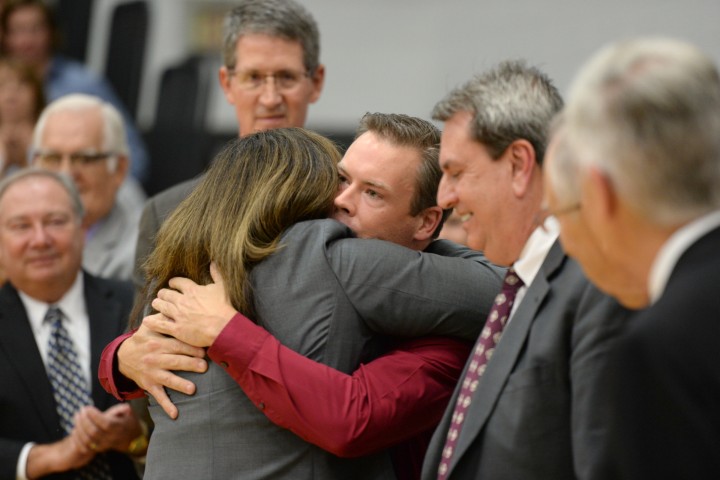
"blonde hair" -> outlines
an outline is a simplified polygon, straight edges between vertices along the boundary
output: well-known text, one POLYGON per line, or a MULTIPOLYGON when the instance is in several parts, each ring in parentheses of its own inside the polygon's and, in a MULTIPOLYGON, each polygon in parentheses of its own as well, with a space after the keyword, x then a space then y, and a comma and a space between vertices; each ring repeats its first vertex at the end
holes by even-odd
POLYGON ((138 311, 150 302, 173 276, 184 276, 204 285, 210 282, 209 266, 214 261, 225 280, 228 296, 234 308, 249 315, 253 313, 249 274, 253 266, 278 249, 280 238, 285 230, 300 221, 328 217, 338 188, 337 164, 341 156, 334 143, 322 136, 299 128, 289 128, 256 133, 230 142, 217 156, 202 181, 163 224, 158 234, 156 248, 144 264, 147 282, 132 318, 139 319, 138 311))

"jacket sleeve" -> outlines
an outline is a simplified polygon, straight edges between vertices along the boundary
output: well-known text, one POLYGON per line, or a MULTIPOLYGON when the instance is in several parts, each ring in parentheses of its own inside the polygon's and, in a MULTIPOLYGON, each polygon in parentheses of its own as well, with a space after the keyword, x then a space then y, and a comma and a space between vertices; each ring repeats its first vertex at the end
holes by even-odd
POLYGON ((273 422, 292 431, 303 439, 339 456, 361 456, 397 444, 433 427, 439 422, 471 348, 466 342, 442 337, 423 338, 403 341, 385 355, 359 367, 351 376, 309 359, 282 345, 265 330, 238 313, 225 328, 208 351, 208 357, 226 369, 253 402, 273 422))
POLYGON ((428 335, 452 336, 471 341, 476 340, 502 283, 501 270, 490 263, 481 255, 471 260, 461 257, 449 257, 432 253, 418 252, 385 241, 350 238, 330 242, 327 247, 328 262, 347 297, 368 327, 376 333, 393 336, 414 337, 428 335))
POLYGON ((98 369, 98 376, 103 389, 120 401, 144 397, 144 392, 135 383, 121 374, 117 367, 117 352, 122 342, 134 334, 134 330, 118 337, 107 345, 103 351, 98 369))

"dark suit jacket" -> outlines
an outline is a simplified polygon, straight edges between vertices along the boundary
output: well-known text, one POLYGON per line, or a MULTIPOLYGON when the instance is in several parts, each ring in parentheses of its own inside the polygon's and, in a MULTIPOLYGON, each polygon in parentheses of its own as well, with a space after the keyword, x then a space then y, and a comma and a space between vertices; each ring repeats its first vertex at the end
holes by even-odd
MULTIPOLYGON (((558 480, 580 478, 604 478, 598 471, 605 443, 602 429, 604 400, 602 387, 596 382, 603 359, 627 320, 627 312, 588 283, 578 265, 564 254, 560 245, 556 242, 511 320, 489 363, 468 411, 450 467, 449 478, 458 479, 558 480)), ((423 468, 423 479, 436 478, 440 457, 459 390, 457 387, 444 416, 434 435, 423 468)))
MULTIPOLYGON (((16 290, 9 282, 0 289, 0 323, 2 330, 0 337, 0 480, 14 480, 18 457, 22 448, 27 442, 50 443, 60 440, 64 434, 59 422, 51 386, 22 302, 16 290)), ((91 349, 92 393, 95 406, 103 411, 118 402, 103 390, 96 375, 101 353, 106 344, 125 331, 133 295, 132 288, 128 283, 106 280, 84 274, 84 292, 90 323, 91 349)), ((108 455, 115 479, 137 479, 130 457, 113 452, 108 455)), ((63 474, 51 478, 70 478, 63 474)))
POLYGON ((613 354, 606 386, 612 390, 613 409, 609 418, 609 435, 613 446, 611 478, 643 479, 647 478, 706 479, 720 479, 720 341, 720 227, 701 238, 683 254, 674 268, 661 298, 639 315, 613 354))

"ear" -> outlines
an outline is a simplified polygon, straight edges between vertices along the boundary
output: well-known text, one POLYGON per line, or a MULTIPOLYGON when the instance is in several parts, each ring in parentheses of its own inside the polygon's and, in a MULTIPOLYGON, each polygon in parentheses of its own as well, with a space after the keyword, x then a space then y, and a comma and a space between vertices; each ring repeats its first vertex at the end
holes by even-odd
POLYGON ((234 93, 231 87, 232 74, 229 71, 224 65, 219 68, 218 75, 219 82, 222 89, 225 97, 229 104, 234 104, 235 102, 234 93))
POLYGON ((315 103, 320 97, 324 85, 325 75, 325 68, 323 64, 319 64, 314 73, 311 79, 313 85, 313 89, 312 93, 310 97, 310 103, 315 103))
POLYGON ((442 218, 443 212, 442 207, 437 206, 427 208, 423 211, 418 216, 421 221, 419 228, 417 229, 413 238, 417 241, 426 241, 432 239, 433 234, 437 228, 442 218))
POLYGON ((116 170, 112 175, 115 180, 115 182, 118 187, 124 180, 128 172, 129 168, 129 161, 127 155, 118 155, 117 160, 116 170))
POLYGON ((600 221, 606 221, 616 215, 618 211, 618 196, 615 188, 612 182, 606 174, 596 167, 589 167, 582 181, 582 194, 581 201, 583 208, 587 208, 589 213, 596 219, 600 221))
POLYGON ((511 170, 513 192, 517 198, 523 198, 527 195, 537 167, 535 151, 531 143, 523 139, 518 139, 511 143, 503 155, 509 163, 511 170))

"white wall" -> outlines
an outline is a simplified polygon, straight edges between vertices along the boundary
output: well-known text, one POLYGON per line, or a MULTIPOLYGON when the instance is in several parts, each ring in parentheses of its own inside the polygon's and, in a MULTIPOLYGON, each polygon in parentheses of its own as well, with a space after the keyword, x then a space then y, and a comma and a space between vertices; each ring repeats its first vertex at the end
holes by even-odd
MULTIPOLYGON (((546 71, 564 93, 575 71, 594 51, 607 42, 636 35, 659 34, 683 38, 700 46, 720 64, 720 0, 363 0, 299 0, 315 15, 321 31, 322 59, 327 68, 326 87, 321 99, 311 110, 308 126, 328 131, 353 130, 360 116, 367 111, 398 112, 428 118, 433 105, 451 88, 465 81, 472 75, 506 58, 524 58, 546 71)), ((147 60, 148 69, 142 98, 141 123, 148 126, 152 119, 155 90, 161 70, 187 52, 188 12, 199 3, 213 0, 150 0, 152 18, 151 47, 147 60)), ((217 90, 208 120, 211 129, 231 132, 237 129, 232 111, 217 90)), ((99 18, 120 0, 96 0, 94 39, 102 35, 99 18)), ((99 51, 92 60, 98 62, 99 51)))

